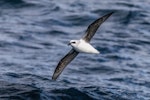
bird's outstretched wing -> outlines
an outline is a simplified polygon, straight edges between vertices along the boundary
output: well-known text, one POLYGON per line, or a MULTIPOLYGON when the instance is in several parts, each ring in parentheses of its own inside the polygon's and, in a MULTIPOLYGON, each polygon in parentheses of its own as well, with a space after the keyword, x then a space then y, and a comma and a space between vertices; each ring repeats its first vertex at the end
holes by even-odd
POLYGON ((54 79, 55 81, 62 72, 67 65, 77 56, 79 52, 78 52, 73 49, 72 48, 70 52, 69 50, 69 52, 66 56, 61 59, 56 68, 52 77, 53 81, 54 79))
POLYGON ((105 20, 113 14, 113 12, 110 12, 112 13, 107 14, 93 22, 93 23, 89 25, 87 29, 83 38, 81 38, 87 42, 90 42, 91 38, 92 38, 99 27, 105 20))

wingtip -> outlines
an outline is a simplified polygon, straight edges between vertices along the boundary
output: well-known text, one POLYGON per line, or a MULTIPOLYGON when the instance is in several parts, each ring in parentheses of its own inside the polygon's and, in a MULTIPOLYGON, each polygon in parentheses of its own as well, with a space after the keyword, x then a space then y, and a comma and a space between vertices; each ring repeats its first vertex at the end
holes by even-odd
POLYGON ((52 77, 52 81, 53 79, 54 81, 58 78, 58 74, 57 76, 55 72, 52 77))
POLYGON ((111 12, 106 15, 110 16, 114 13, 116 12, 111 12))
POLYGON ((55 76, 52 76, 52 80, 57 80, 53 77, 55 76))
POLYGON ((55 80, 57 79, 52 77, 52 80, 55 81, 57 81, 55 80))
POLYGON ((107 14, 100 18, 103 18, 103 22, 107 20, 114 12, 111 12, 107 14))
POLYGON ((111 14, 115 13, 116 12, 112 11, 111 14))
POLYGON ((116 12, 114 12, 114 11, 109 14, 111 15, 116 12))

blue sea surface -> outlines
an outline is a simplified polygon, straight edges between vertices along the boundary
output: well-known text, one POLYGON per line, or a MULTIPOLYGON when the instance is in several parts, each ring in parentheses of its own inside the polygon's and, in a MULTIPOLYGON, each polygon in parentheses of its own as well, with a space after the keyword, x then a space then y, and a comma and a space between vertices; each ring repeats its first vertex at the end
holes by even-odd
POLYGON ((150 0, 1 0, 0 3, 0 100, 150 100, 150 0), (54 82, 51 78, 58 62, 72 47, 67 46, 68 42, 73 39, 80 39, 84 34, 88 26, 96 19, 110 12, 115 12, 97 31, 91 42, 92 45, 102 53, 98 54, 86 54, 80 53, 65 69, 58 79, 54 82))

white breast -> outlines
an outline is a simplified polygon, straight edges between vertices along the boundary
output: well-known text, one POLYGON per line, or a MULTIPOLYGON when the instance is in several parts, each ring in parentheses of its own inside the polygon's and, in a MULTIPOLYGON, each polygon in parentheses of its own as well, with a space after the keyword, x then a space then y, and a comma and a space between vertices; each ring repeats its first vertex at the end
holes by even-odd
POLYGON ((97 54, 101 53, 97 50, 91 45, 83 40, 80 40, 80 43, 75 47, 74 48, 76 51, 86 53, 93 53, 97 54))

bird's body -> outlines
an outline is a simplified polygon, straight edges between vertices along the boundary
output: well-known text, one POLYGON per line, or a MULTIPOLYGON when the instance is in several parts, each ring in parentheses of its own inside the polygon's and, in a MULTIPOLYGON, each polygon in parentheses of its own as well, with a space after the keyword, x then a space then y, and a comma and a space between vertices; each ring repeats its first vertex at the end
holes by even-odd
POLYGON ((72 40, 69 42, 69 46, 70 44, 73 48, 61 59, 56 68, 52 77, 53 81, 54 79, 55 81, 62 72, 67 65, 80 53, 86 53, 99 54, 99 51, 97 50, 89 43, 92 38, 99 27, 108 17, 112 15, 112 13, 108 13, 110 14, 105 15, 102 17, 96 20, 91 24, 88 27, 85 33, 84 37, 83 37, 79 40, 72 40))
POLYGON ((84 53, 90 53, 97 54, 101 53, 97 50, 90 44, 82 39, 78 40, 72 40, 71 39, 70 44, 77 52, 84 53), (76 44, 76 45, 74 45, 74 41, 76 44), (77 42, 78 43, 76 43, 76 42, 77 42))

